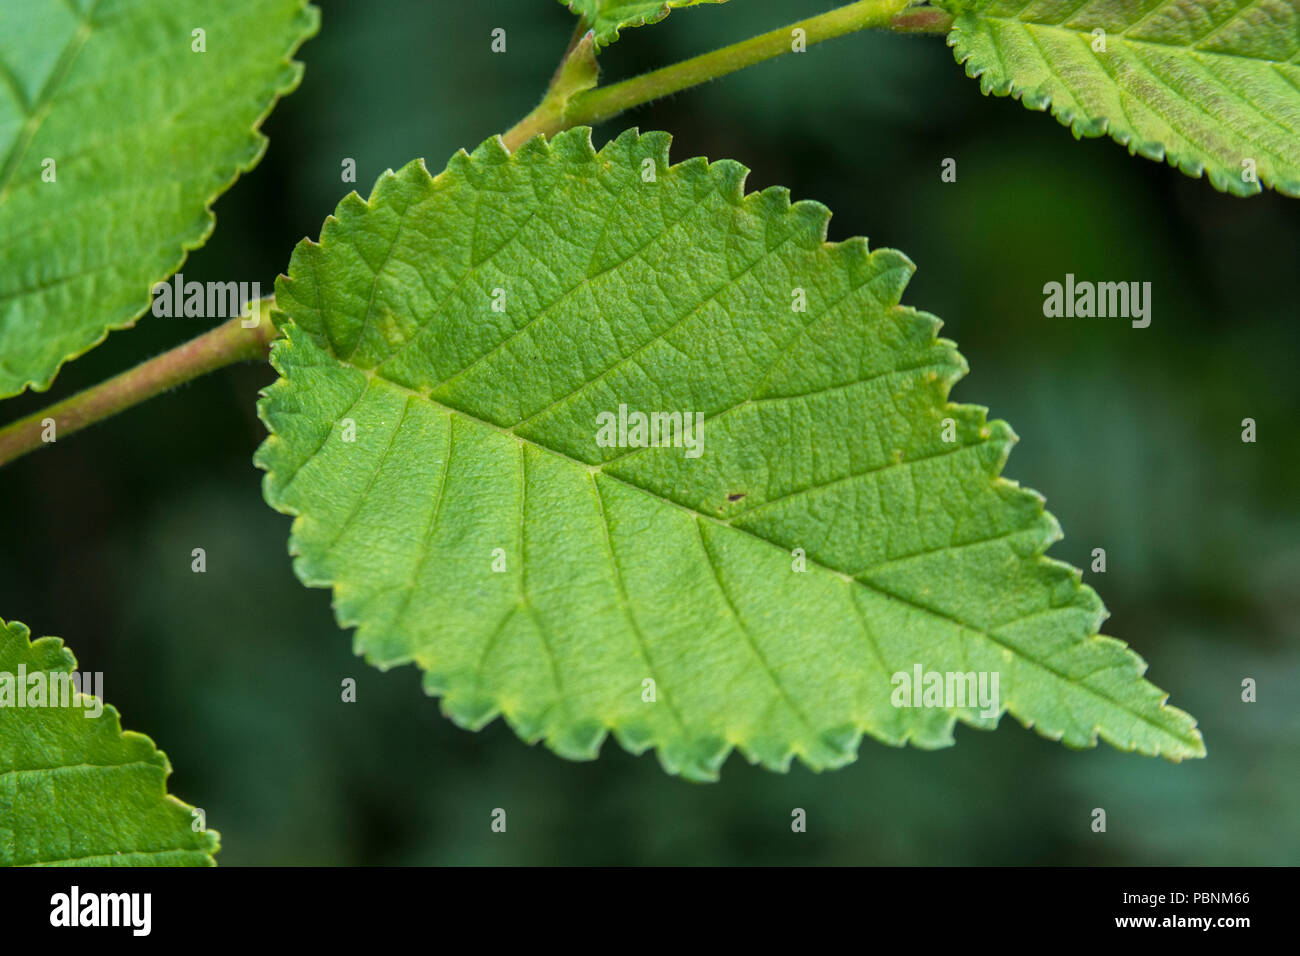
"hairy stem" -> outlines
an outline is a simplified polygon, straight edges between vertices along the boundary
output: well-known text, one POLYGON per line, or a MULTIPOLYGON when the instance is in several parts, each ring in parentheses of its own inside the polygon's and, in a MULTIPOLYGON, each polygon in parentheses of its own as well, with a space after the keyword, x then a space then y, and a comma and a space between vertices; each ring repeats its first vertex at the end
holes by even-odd
POLYGON ((271 298, 249 304, 249 316, 237 317, 126 372, 0 429, 0 467, 48 443, 50 438, 58 439, 127 409, 178 385, 239 361, 266 358, 271 341, 279 334, 270 318, 271 298), (256 327, 246 329, 242 323, 257 318, 256 327))
POLYGON ((793 51, 795 30, 802 30, 806 46, 869 28, 887 28, 906 33, 944 33, 951 24, 951 16, 931 7, 909 8, 909 0, 862 0, 700 56, 613 85, 577 91, 561 102, 550 96, 501 138, 511 151, 538 134, 552 135, 573 126, 596 124, 640 105, 793 51))

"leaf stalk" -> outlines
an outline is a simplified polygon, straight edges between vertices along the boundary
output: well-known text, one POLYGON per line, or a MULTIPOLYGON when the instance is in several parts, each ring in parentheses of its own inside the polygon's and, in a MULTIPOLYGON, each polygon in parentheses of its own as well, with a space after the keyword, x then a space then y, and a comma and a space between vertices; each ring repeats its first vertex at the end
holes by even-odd
POLYGON ((0 429, 0 467, 32 451, 127 409, 187 381, 240 361, 267 358, 271 341, 280 334, 269 316, 273 298, 266 298, 250 304, 248 311, 185 343, 110 379, 0 429), (242 323, 257 318, 257 325, 249 329, 242 323))

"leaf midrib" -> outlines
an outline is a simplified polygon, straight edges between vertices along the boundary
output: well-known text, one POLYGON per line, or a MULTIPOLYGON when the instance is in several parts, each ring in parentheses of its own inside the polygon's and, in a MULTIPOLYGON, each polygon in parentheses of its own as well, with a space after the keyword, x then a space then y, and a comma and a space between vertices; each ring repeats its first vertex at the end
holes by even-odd
MULTIPOLYGON (((326 337, 299 327, 300 332, 307 335, 341 367, 351 369, 363 375, 368 383, 358 400, 369 390, 369 383, 376 381, 422 400, 450 415, 457 415, 470 422, 498 432, 523 446, 530 445, 542 452, 556 456, 593 475, 600 474, 605 478, 678 509, 698 522, 702 519, 745 535, 785 554, 785 547, 752 531, 663 496, 630 480, 605 472, 602 466, 588 464, 563 452, 517 434, 510 429, 434 399, 431 395, 387 378, 373 369, 360 368, 340 360, 326 337)), ((1161 736, 1190 746, 1195 738, 1184 738, 1146 714, 1082 682, 1087 678, 1076 680, 1045 662, 1028 656, 1020 649, 1007 644, 986 629, 829 566, 808 553, 806 560, 816 568, 837 577, 851 587, 856 584, 885 599, 895 601, 982 637, 1006 653, 1053 676, 1069 689, 1079 690, 1153 728, 1161 736)), ((1100 727, 1095 721, 1089 731, 1095 739, 1100 727)), ((1100 634, 1089 634, 1083 640, 1099 639, 1100 634)), ((1065 700, 1058 691, 1058 699, 1065 700)), ((994 481, 1006 482, 1000 477, 994 481)))
POLYGON ((211 862, 213 857, 201 850, 182 848, 165 848, 154 850, 141 850, 117 851, 81 857, 75 857, 40 859, 23 863, 14 863, 14 867, 42 867, 72 863, 86 864, 87 861, 112 861, 110 865, 119 864, 126 857, 140 856, 145 857, 154 857, 175 854, 191 855, 211 862))

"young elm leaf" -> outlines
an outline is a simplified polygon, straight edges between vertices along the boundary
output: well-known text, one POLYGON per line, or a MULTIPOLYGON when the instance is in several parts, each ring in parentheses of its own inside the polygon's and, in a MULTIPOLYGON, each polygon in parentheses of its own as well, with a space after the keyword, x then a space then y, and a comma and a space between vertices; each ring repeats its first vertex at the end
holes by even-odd
POLYGON ((1195 722, 1142 677, 1146 664, 1117 640, 1097 635, 1106 611, 1076 569, 1043 556, 1061 532, 1038 495, 999 476, 1015 435, 980 407, 946 401, 966 365, 933 316, 899 304, 914 266, 903 254, 855 240, 827 243, 828 209, 775 188, 745 195, 746 169, 733 161, 669 163, 667 134, 626 132, 597 152, 581 127, 508 153, 495 137, 432 178, 420 160, 381 177, 368 201, 348 195, 314 241, 300 242, 276 291, 285 334, 271 354, 279 375, 258 406, 271 434, 256 454, 269 504, 294 517, 289 548, 304 584, 332 587, 339 624, 356 628, 355 650, 381 669, 414 661, 453 721, 475 729, 501 713, 520 736, 571 758, 594 758, 609 730, 633 753, 654 747, 668 772, 712 780, 731 749, 778 771, 796 756, 815 769, 851 762, 863 732, 891 745, 948 746, 956 721, 990 729, 1004 710, 1045 736, 1081 748, 1097 742, 1177 760, 1205 753, 1195 722), (997 706, 894 707, 893 676, 925 671, 999 674, 997 706), (699 446, 609 447, 597 424, 630 411, 702 416, 699 446))

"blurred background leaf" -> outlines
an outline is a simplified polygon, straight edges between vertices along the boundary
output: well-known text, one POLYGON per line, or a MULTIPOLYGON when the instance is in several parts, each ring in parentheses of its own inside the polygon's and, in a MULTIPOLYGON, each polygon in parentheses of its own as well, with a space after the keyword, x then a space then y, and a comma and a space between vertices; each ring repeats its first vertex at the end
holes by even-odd
MULTIPOLYGON (((1300 860, 1300 444, 1294 434, 1300 409, 1299 202, 1270 193, 1240 201, 1101 140, 1081 142, 1009 101, 983 98, 938 37, 856 35, 769 63, 630 114, 597 131, 598 144, 629 125, 672 131, 675 157, 735 158, 753 169, 749 188, 779 184, 834 209, 831 239, 860 234, 906 252, 920 267, 903 301, 941 316, 973 369, 953 398, 987 405, 1022 436, 1005 474, 1045 493, 1067 536, 1051 554, 1087 568, 1094 547, 1107 549, 1108 572, 1087 575, 1113 612, 1104 632, 1136 645, 1174 704, 1198 716, 1210 756, 1178 766, 1100 749, 1072 754, 1007 720, 992 735, 959 727, 957 747, 929 754, 864 742, 858 763, 834 773, 771 775, 732 757, 718 785, 689 785, 608 743, 598 763, 575 764, 522 744, 498 721, 477 735, 455 729, 421 691, 414 667, 379 674, 351 655, 350 638, 333 624, 327 592, 301 588, 285 552, 289 521, 265 506, 251 456, 262 436, 254 396, 275 377, 268 366, 244 365, 209 377, 0 470, 0 609, 75 644, 82 669, 105 671, 105 690, 131 726, 163 736, 176 771, 169 786, 223 832, 222 864, 427 864, 478 863, 1294 864, 1300 860), (1070 272, 1080 279, 1152 282, 1153 324, 1140 331, 1121 319, 1044 319, 1041 288, 1070 272), (1258 421, 1259 443, 1240 442, 1242 418, 1258 421), (1259 702, 1241 703, 1242 678, 1259 681, 1259 702), (1109 832, 1090 832, 1094 807, 1107 809, 1109 832), (808 811, 808 833, 790 832, 793 808, 808 811), (508 811, 507 834, 490 832, 495 807, 508 811), (207 550, 207 573, 190 572, 194 547, 207 550), (940 181, 942 159, 957 160, 957 183, 940 181), (357 680, 357 703, 341 703, 341 681, 357 680)), ((298 238, 314 236, 344 193, 341 160, 354 157, 363 196, 382 171, 422 155, 436 172, 453 152, 509 127, 535 104, 571 33, 571 15, 550 0, 434 5, 421 0, 325 1, 321 35, 302 49, 306 79, 265 124, 272 145, 261 165, 218 202, 216 235, 184 265, 186 279, 273 282, 298 238), (507 53, 490 52, 492 28, 507 29, 507 53)), ((827 10, 829 0, 742 0, 631 32, 601 57, 610 81, 827 10)), ((6 401, 3 419, 17 418, 205 330, 202 320, 148 318, 66 369, 50 394, 6 401)))

